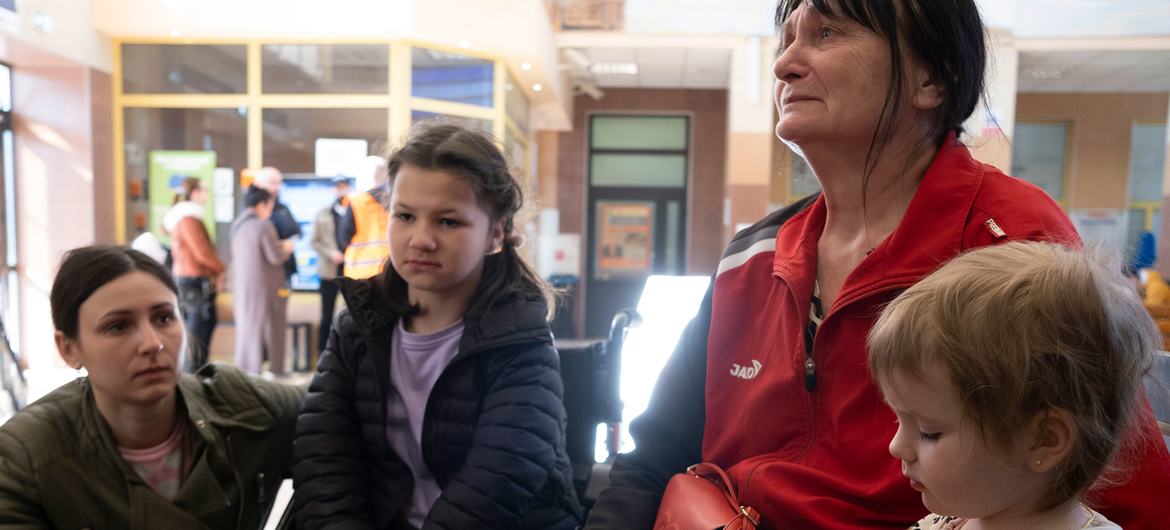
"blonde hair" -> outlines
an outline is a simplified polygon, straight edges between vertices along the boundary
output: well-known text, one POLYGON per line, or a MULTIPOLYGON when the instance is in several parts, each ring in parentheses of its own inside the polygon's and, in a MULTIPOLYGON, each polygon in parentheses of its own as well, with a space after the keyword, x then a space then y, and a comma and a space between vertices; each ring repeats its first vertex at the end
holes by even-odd
POLYGON ((941 367, 958 390, 966 414, 977 423, 988 446, 1002 452, 1029 421, 1044 411, 1061 410, 1070 415, 1076 434, 1073 448, 1057 468, 1055 479, 1040 501, 1039 510, 1051 509, 1085 493, 1109 465, 1132 426, 1140 397, 1141 379, 1150 368, 1161 343, 1160 333, 1120 272, 1119 260, 1100 251, 1077 250, 1051 243, 1013 242, 979 249, 960 255, 901 294, 885 308, 868 335, 869 366, 874 379, 884 389, 896 374, 921 378, 928 366, 941 367))

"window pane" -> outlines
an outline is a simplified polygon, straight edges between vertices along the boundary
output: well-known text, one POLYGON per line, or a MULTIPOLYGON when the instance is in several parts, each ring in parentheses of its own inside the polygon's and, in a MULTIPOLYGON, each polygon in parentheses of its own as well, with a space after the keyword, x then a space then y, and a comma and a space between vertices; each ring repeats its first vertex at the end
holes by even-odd
POLYGON ((618 154, 593 154, 591 158, 590 172, 592 186, 623 187, 684 187, 686 183, 686 155, 618 154))
POLYGON ((412 96, 442 100, 488 107, 493 107, 494 79, 494 62, 482 59, 421 48, 412 48, 412 96))
POLYGON ((1165 164, 1167 129, 1165 124, 1133 124, 1131 139, 1129 183, 1129 196, 1131 201, 1147 201, 1154 202, 1162 200, 1163 173, 1165 164))
POLYGON ((358 139, 367 141, 368 154, 381 154, 385 147, 388 119, 388 110, 384 108, 368 109, 264 109, 263 114, 263 165, 275 167, 286 173, 316 173, 316 148, 318 139, 358 139))
POLYGON ((507 83, 505 84, 506 96, 506 111, 508 116, 524 133, 528 133, 529 129, 530 109, 528 100, 523 91, 513 78, 509 75, 507 83))
POLYGON ((460 116, 449 115, 423 111, 412 111, 411 116, 412 126, 424 121, 432 119, 439 119, 452 122, 473 129, 478 129, 492 135, 493 131, 493 125, 491 120, 482 119, 460 116))
POLYGON ((1021 122, 1016 124, 1012 150, 1012 175, 1030 181, 1041 188, 1057 201, 1063 198, 1065 167, 1067 124, 1042 124, 1021 122))
MULTIPOLYGON (((125 171, 127 182, 127 240, 131 240, 151 226, 152 216, 149 193, 150 155, 153 150, 171 150, 212 151, 216 154, 216 166, 232 168, 237 176, 247 163, 246 118, 238 109, 186 109, 128 108, 124 110, 125 132, 125 171)), ((219 223, 216 232, 221 236, 217 243, 222 250, 226 244, 226 223, 219 223)), ((156 221, 161 218, 161 212, 154 216, 156 221)))
POLYGON ((591 136, 593 149, 652 150, 686 150, 688 145, 687 118, 674 116, 597 116, 592 119, 591 136))
POLYGON ((679 201, 668 201, 666 207, 665 246, 665 253, 664 274, 682 274, 680 245, 681 239, 680 235, 683 230, 681 212, 681 206, 679 201))
POLYGON ((123 88, 125 93, 246 93, 246 45, 182 45, 126 44, 122 46, 123 88))
POLYGON ((792 153, 790 171, 791 180, 790 191, 791 199, 802 198, 820 191, 821 187, 819 181, 803 157, 795 153, 792 153))
POLYGON ((267 93, 388 93, 389 49, 386 45, 315 45, 263 45, 262 90, 267 93))

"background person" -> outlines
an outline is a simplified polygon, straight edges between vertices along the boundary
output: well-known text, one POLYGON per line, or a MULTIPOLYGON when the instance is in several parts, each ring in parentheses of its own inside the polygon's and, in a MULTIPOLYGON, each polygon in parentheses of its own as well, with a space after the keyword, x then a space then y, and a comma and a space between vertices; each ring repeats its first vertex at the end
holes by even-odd
POLYGON ((338 287, 335 279, 341 275, 344 262, 343 247, 337 243, 337 227, 347 208, 350 185, 347 179, 340 177, 334 180, 335 202, 318 212, 315 219, 310 243, 318 254, 318 274, 320 279, 321 315, 318 330, 318 352, 323 352, 332 324, 338 292, 338 287))
MULTIPOLYGON (((630 424, 637 449, 616 459, 608 487, 590 512, 587 529, 649 528, 654 522, 667 480, 696 462, 712 462, 727 470, 743 504, 758 509, 766 528, 848 528, 907 527, 924 513, 920 498, 886 450, 897 424, 867 372, 865 339, 881 306, 959 252, 1010 240, 1044 240, 1079 245, 1076 231, 1061 209, 1043 190, 976 161, 958 140, 983 91, 986 56, 985 32, 974 0, 780 0, 774 16, 782 45, 774 64, 777 135, 805 158, 824 191, 785 207, 739 233, 726 250, 707 296, 660 376, 646 412, 630 424), (758 363, 761 368, 751 380, 735 376, 731 368, 758 363)), ((1128 529, 1165 527, 1164 491, 1170 491, 1170 457, 1148 418, 1137 451, 1142 462, 1128 482, 1103 491, 1098 500, 1103 514, 1128 529)))
POLYGON ((180 192, 176 194, 172 208, 164 216, 163 227, 172 237, 173 272, 179 289, 180 300, 187 329, 198 342, 190 350, 192 356, 188 370, 192 372, 206 364, 214 329, 217 323, 216 292, 226 268, 218 256, 216 249, 204 224, 205 208, 208 197, 200 179, 195 177, 185 177, 182 182, 180 192))
POLYGON ((338 230, 338 241, 345 249, 345 260, 344 273, 345 277, 355 279, 364 279, 380 274, 390 252, 386 234, 389 221, 389 216, 386 205, 388 200, 387 171, 386 162, 380 157, 372 156, 366 158, 363 165, 364 175, 359 175, 358 182, 373 181, 372 187, 350 197, 350 202, 338 230))
POLYGON ((179 317, 178 290, 169 272, 154 260, 132 249, 99 246, 75 249, 66 254, 52 286, 50 300, 57 347, 65 363, 88 374, 57 389, 15 415, 0 428, 0 528, 258 528, 281 479, 289 473, 295 419, 303 401, 304 390, 250 379, 235 368, 208 364, 195 375, 179 374, 186 333, 179 317))
POLYGON ((278 240, 276 231, 269 219, 275 207, 275 197, 266 190, 252 185, 246 191, 244 197, 244 209, 232 224, 232 264, 234 320, 236 330, 235 361, 237 366, 248 373, 260 374, 265 357, 269 360, 269 371, 276 375, 284 375, 286 320, 285 305, 279 291, 286 285, 283 264, 292 252, 292 240, 278 240))
POLYGON ((390 160, 392 183, 389 267, 368 280, 340 280, 347 307, 333 329, 297 427, 294 514, 298 527, 549 530, 576 529, 581 517, 565 445, 565 420, 558 360, 547 321, 552 301, 551 290, 517 253, 514 218, 522 205, 522 192, 495 143, 481 133, 448 124, 428 124, 417 128, 390 160))

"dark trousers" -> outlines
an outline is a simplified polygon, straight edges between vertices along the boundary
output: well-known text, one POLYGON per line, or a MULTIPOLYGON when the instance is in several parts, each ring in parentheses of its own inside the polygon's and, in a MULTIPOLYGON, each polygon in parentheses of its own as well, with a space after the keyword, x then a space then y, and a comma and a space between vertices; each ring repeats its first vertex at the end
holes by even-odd
POLYGON ((320 324, 318 330, 317 353, 319 354, 324 351, 331 328, 335 309, 335 305, 339 290, 338 283, 334 280, 325 280, 321 280, 319 291, 321 298, 321 313, 320 324))
POLYGON ((179 289, 180 303, 187 331, 191 340, 188 349, 190 358, 187 367, 188 372, 194 372, 207 363, 209 349, 213 332, 217 322, 216 299, 216 291, 214 283, 209 278, 195 277, 178 277, 177 284, 179 289))

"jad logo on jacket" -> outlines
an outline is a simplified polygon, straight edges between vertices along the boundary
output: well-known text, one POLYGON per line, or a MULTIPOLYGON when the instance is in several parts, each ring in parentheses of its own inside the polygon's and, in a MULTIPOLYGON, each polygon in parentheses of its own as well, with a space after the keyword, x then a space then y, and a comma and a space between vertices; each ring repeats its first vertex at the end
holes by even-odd
POLYGON ((733 363, 729 374, 740 379, 749 380, 755 379, 758 376, 762 366, 760 362, 753 359, 752 362, 752 366, 747 366, 733 363))

